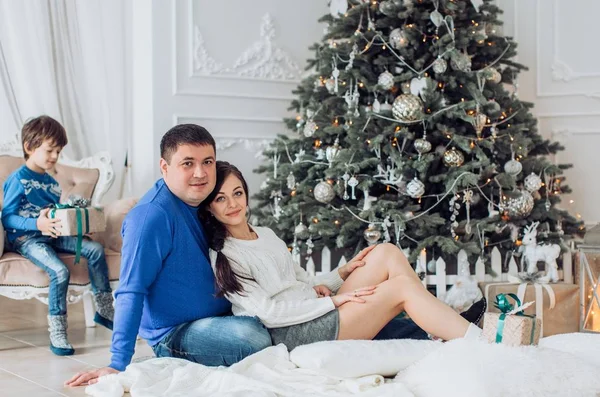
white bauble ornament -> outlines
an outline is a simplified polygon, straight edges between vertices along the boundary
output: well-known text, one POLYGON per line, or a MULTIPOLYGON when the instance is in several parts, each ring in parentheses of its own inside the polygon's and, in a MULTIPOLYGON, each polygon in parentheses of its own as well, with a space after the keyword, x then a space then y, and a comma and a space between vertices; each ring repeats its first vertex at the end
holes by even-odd
POLYGON ((388 71, 384 71, 386 72, 381 73, 378 78, 378 85, 384 90, 389 90, 393 88, 394 84, 394 76, 388 71))
POLYGON ((447 62, 442 58, 438 58, 434 63, 432 68, 435 73, 440 74, 444 73, 447 69, 447 62))
POLYGON ((390 44, 396 49, 399 49, 407 47, 409 43, 404 31, 399 28, 395 28, 397 29, 392 30, 389 37, 390 44))
POLYGON ((305 137, 312 137, 318 128, 318 126, 314 121, 310 120, 305 124, 303 131, 303 133, 305 137))
POLYGON ((394 118, 400 121, 408 122, 417 121, 422 117, 423 103, 419 98, 413 95, 409 94, 404 94, 397 97, 394 101, 392 108, 392 113, 394 118))
POLYGON ((504 169, 506 173, 513 176, 517 176, 522 170, 522 164, 513 158, 505 164, 504 169))
POLYGON ((332 185, 326 182, 322 181, 317 184, 314 189, 314 196, 316 200, 322 203, 328 203, 335 197, 335 193, 332 185))
POLYGON ((308 237, 308 229, 306 225, 301 222, 295 227, 294 231, 294 235, 299 238, 303 238, 301 239, 308 237))
POLYGON ((423 183, 415 177, 412 181, 407 184, 406 189, 406 194, 411 197, 414 198, 419 198, 423 195, 425 191, 425 187, 423 183))
POLYGON ((533 172, 528 176, 526 177, 524 181, 524 186, 527 191, 532 192, 539 190, 542 186, 542 181, 540 177, 534 173, 533 172))
POLYGON ((390 112, 392 109, 392 105, 388 103, 386 99, 386 102, 380 105, 380 110, 383 112, 390 112))
POLYGON ((461 52, 451 58, 451 65, 454 70, 465 72, 470 72, 471 70, 471 58, 470 58, 467 53, 461 52))
POLYGON ((456 148, 452 148, 452 149, 445 151, 443 155, 443 161, 446 166, 453 167, 460 167, 464 162, 464 157, 462 153, 458 150, 456 148))
POLYGON ((375 244, 381 237, 381 232, 372 224, 370 224, 368 228, 364 231, 363 235, 365 239, 369 244, 370 245, 375 244))

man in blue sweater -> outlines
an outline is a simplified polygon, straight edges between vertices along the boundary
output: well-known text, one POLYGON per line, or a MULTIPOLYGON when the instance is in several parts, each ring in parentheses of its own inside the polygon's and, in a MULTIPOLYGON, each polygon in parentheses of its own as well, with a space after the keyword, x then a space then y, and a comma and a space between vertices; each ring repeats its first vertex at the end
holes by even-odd
POLYGON ((116 305, 111 349, 112 359, 109 367, 77 374, 67 382, 68 386, 96 383, 99 376, 123 371, 130 362, 133 355, 137 334, 147 340, 158 357, 177 357, 210 366, 230 365, 253 353, 271 345, 270 335, 258 319, 251 317, 235 317, 230 315, 231 304, 225 299, 215 297, 215 280, 209 261, 207 240, 197 216, 197 208, 213 189, 216 181, 215 154, 215 141, 207 131, 199 125, 176 125, 163 136, 160 147, 161 153, 160 167, 163 176, 127 215, 122 226, 123 243, 120 280, 116 295, 116 305))

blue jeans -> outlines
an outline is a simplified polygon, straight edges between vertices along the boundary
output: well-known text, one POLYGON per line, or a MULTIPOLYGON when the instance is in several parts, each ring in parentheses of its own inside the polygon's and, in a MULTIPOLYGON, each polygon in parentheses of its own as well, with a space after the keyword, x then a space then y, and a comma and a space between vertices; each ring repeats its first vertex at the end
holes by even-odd
POLYGON ((397 316, 390 321, 375 337, 374 340, 399 339, 429 339, 428 334, 423 330, 411 319, 405 317, 397 316))
POLYGON ((152 347, 157 357, 169 357, 185 359, 190 361, 208 366, 228 366, 238 362, 248 356, 272 345, 270 334, 258 318, 245 316, 230 316, 212 317, 206 318, 183 324, 177 327, 169 333, 158 343, 152 347))
MULTIPOLYGON (((16 239, 13 243, 14 250, 29 260, 35 265, 44 270, 49 276, 50 280, 48 300, 49 315, 66 315, 67 307, 66 299, 70 275, 67 265, 59 259, 56 252, 75 253, 77 238, 72 236, 63 236, 56 238, 45 236, 30 237, 25 235, 16 239)), ((93 292, 111 292, 108 275, 108 270, 103 246, 96 242, 84 239, 82 245, 81 256, 87 259, 89 276, 93 292)))

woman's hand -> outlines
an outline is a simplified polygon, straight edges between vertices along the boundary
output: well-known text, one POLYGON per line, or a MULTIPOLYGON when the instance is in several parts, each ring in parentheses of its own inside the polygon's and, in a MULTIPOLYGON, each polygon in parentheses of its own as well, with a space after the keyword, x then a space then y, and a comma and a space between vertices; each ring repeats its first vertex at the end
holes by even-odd
POLYGON ((316 292, 319 298, 320 297, 327 297, 332 295, 332 293, 330 289, 324 285, 316 285, 318 286, 314 286, 313 288, 316 292))
POLYGON ((366 303, 366 301, 360 297, 371 295, 375 292, 376 286, 368 286, 370 287, 365 287, 357 289, 352 292, 349 292, 333 296, 331 298, 336 308, 348 302, 366 303))
POLYGON ((345 281, 352 272, 357 268, 366 265, 364 259, 368 253, 370 253, 377 245, 372 245, 360 251, 354 258, 344 265, 338 268, 339 276, 345 281))

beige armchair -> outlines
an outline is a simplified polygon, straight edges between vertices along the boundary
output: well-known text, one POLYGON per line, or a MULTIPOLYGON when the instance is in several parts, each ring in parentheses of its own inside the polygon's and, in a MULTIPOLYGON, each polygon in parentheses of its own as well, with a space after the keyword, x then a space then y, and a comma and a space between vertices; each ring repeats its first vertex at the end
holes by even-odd
MULTIPOLYGON (((111 283, 114 292, 118 284, 121 255, 121 240, 120 231, 122 222, 127 212, 136 204, 137 200, 132 198, 117 201, 104 206, 100 202, 114 181, 114 174, 110 157, 105 151, 94 156, 76 162, 65 159, 60 160, 52 174, 62 188, 61 202, 73 193, 91 199, 93 205, 104 207, 107 224, 107 230, 92 237, 104 245, 111 283)), ((35 298, 47 305, 49 279, 46 273, 15 252, 8 252, 6 245, 3 254, 0 250, 0 295, 18 300, 35 298)), ((74 266, 74 255, 61 253, 59 257, 68 265, 71 275, 67 300, 70 305, 83 300, 86 326, 91 327, 95 326, 93 319, 95 311, 86 263, 83 257, 79 265, 74 266)), ((11 173, 24 163, 20 145, 16 142, 0 145, 0 186, 11 173)), ((3 192, 0 187, 0 211, 3 203, 3 192)))

